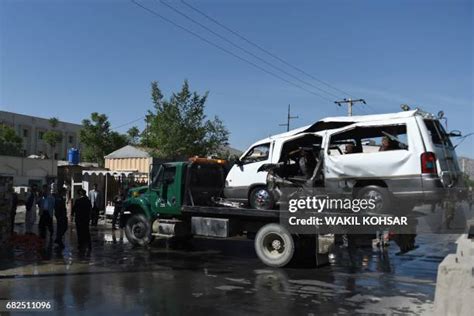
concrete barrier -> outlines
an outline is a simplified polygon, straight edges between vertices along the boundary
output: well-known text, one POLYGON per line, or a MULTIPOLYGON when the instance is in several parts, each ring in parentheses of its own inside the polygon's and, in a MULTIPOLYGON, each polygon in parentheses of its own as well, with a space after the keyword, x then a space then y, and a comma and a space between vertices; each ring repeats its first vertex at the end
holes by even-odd
POLYGON ((449 254, 441 263, 438 269, 435 298, 435 315, 473 315, 474 307, 474 240, 468 238, 467 234, 460 237, 457 241, 457 249, 456 254, 449 254))

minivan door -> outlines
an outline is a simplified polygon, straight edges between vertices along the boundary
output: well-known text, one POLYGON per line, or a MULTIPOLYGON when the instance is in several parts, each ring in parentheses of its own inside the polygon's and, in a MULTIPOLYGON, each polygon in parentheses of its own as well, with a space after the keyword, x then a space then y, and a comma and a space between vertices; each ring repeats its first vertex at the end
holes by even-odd
POLYGON ((227 176, 228 186, 239 188, 241 187, 246 188, 253 184, 265 184, 267 172, 258 172, 258 169, 264 164, 270 162, 271 143, 264 143, 256 145, 247 151, 247 152, 232 168, 227 176))
POLYGON ((445 186, 450 187, 456 183, 460 174, 460 170, 456 153, 448 134, 438 120, 434 119, 424 119, 423 122, 427 129, 432 146, 428 146, 427 150, 432 150, 435 154, 438 161, 438 175, 445 186))

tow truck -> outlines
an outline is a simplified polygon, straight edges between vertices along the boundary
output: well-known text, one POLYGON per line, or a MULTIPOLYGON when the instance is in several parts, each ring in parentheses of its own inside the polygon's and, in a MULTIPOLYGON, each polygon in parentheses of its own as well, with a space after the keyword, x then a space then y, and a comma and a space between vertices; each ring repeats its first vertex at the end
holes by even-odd
POLYGON ((334 239, 327 235, 311 234, 291 234, 287 228, 280 224, 280 217, 288 212, 284 210, 262 210, 245 208, 222 199, 226 173, 225 160, 200 158, 195 157, 187 161, 172 162, 150 165, 149 182, 148 186, 131 189, 128 198, 124 203, 124 209, 120 221, 129 242, 136 246, 146 246, 156 238, 165 238, 186 239, 196 236, 208 238, 232 238, 238 236, 244 236, 254 240, 255 253, 263 263, 272 267, 282 267, 294 260, 303 258, 311 260, 317 266, 328 263, 328 255, 334 239))

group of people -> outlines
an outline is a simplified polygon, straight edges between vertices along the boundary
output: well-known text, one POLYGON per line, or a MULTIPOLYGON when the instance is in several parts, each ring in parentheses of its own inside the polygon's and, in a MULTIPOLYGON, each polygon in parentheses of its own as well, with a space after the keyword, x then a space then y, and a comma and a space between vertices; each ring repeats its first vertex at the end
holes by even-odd
POLYGON ((25 234, 33 234, 33 227, 36 221, 37 214, 39 214, 39 221, 38 228, 39 236, 44 240, 49 232, 49 239, 52 240, 54 232, 53 221, 53 215, 56 219, 56 237, 54 241, 60 249, 64 248, 63 236, 67 230, 68 226, 67 212, 65 196, 66 191, 62 188, 60 188, 56 191, 53 186, 43 185, 41 193, 38 189, 37 185, 33 184, 31 187, 26 199, 25 206, 25 234))
MULTIPOLYGON (((28 192, 25 203, 25 234, 33 234, 34 225, 39 214, 38 233, 41 238, 46 239, 49 235, 49 240, 53 241, 54 230, 53 223, 53 215, 56 219, 56 233, 54 242, 60 250, 64 248, 64 235, 68 228, 68 222, 66 191, 63 187, 56 190, 54 186, 43 185, 41 192, 37 185, 33 184, 28 192)), ((77 192, 78 196, 72 204, 71 216, 74 220, 76 229, 78 246, 78 251, 90 251, 91 245, 90 226, 97 226, 99 217, 100 210, 103 209, 103 201, 102 194, 98 189, 97 184, 94 184, 92 189, 87 196, 85 189, 80 188, 77 192)), ((124 190, 119 189, 119 193, 114 198, 115 207, 112 224, 112 229, 116 229, 117 221, 122 208, 122 204, 125 199, 124 190)), ((12 199, 11 207, 12 217, 12 233, 14 228, 14 224, 18 200, 15 194, 16 199, 12 199)))
MULTIPOLYGON (((388 151, 393 150, 400 149, 398 143, 392 140, 389 137, 385 136, 382 139, 382 140, 381 144, 379 148, 379 151, 388 151)), ((362 148, 357 148, 355 144, 353 143, 349 143, 345 145, 345 149, 344 153, 347 154, 359 153, 362 152, 362 148)))

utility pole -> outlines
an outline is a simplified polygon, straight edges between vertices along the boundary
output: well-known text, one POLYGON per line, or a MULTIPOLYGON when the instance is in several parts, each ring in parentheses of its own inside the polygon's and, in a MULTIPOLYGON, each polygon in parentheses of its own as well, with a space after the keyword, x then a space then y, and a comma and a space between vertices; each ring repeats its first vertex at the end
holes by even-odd
POLYGON ((279 126, 285 126, 287 127, 287 131, 291 130, 290 129, 290 120, 300 118, 297 116, 291 116, 291 106, 289 103, 288 107, 287 122, 288 123, 279 124, 279 126))
POLYGON ((355 103, 359 102, 365 104, 366 104, 366 101, 363 99, 357 99, 353 100, 352 98, 346 99, 345 97, 343 100, 335 101, 333 102, 336 104, 339 106, 340 106, 343 104, 348 104, 348 116, 352 116, 352 108, 355 103))

